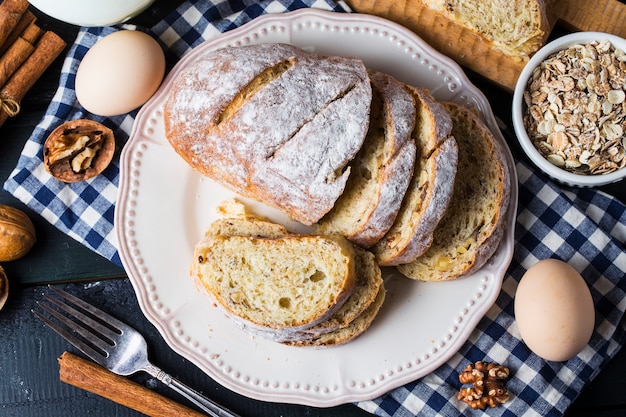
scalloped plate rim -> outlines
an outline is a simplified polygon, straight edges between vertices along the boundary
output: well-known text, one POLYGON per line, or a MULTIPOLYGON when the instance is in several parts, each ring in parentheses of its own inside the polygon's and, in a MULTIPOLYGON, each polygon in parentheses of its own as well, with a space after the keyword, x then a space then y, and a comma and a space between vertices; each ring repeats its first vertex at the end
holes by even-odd
MULTIPOLYGON (((167 76, 159 90, 139 112, 129 140, 123 150, 120 161, 120 184, 115 214, 115 228, 118 238, 121 258, 136 293, 143 313, 157 328, 172 349, 193 362, 217 382, 234 391, 255 399, 327 407, 352 402, 369 400, 425 375, 447 361, 463 345, 478 322, 495 301, 500 291, 503 278, 513 254, 513 231, 517 206, 517 180, 513 158, 498 128, 486 98, 470 82, 457 64, 434 50, 412 32, 388 20, 368 15, 335 13, 312 9, 303 9, 283 14, 264 15, 241 27, 204 42, 185 55, 167 76), (348 32, 342 36, 361 36, 350 32, 352 27, 359 27, 386 39, 392 40, 402 47, 418 49, 420 64, 428 66, 423 72, 437 71, 441 64, 450 77, 438 94, 447 93, 451 100, 477 106, 498 140, 503 146, 508 159, 512 185, 511 201, 507 215, 508 227, 499 249, 490 262, 479 272, 462 280, 479 280, 477 297, 468 297, 468 306, 453 306, 461 311, 454 320, 463 319, 457 324, 446 322, 446 326, 455 328, 450 339, 437 341, 442 348, 434 347, 394 369, 389 365, 385 371, 364 379, 345 382, 345 374, 341 380, 328 383, 323 374, 318 377, 318 385, 292 380, 286 377, 273 383, 272 377, 259 382, 249 380, 254 374, 242 376, 239 369, 232 370, 235 365, 214 358, 199 340, 204 336, 185 333, 185 325, 176 316, 190 307, 181 302, 175 309, 166 308, 168 294, 159 294, 156 282, 164 277, 155 278, 153 265, 146 264, 141 256, 142 238, 134 228, 140 218, 136 212, 136 193, 145 193, 140 186, 133 188, 134 181, 141 184, 142 159, 157 146, 163 146, 162 139, 154 138, 159 127, 160 108, 173 78, 186 65, 208 50, 227 44, 253 42, 264 37, 259 34, 283 27, 288 28, 290 38, 297 29, 300 36, 308 31, 341 31, 344 24, 348 32)), ((344 346, 332 349, 350 350, 350 346, 360 346, 359 339, 365 339, 364 335, 344 346)), ((251 340, 251 348, 270 349, 261 341, 251 340)), ((454 282, 442 284, 454 287, 454 282)), ((370 328, 365 334, 376 331, 370 328)), ((386 299, 385 306, 392 301, 386 299)))

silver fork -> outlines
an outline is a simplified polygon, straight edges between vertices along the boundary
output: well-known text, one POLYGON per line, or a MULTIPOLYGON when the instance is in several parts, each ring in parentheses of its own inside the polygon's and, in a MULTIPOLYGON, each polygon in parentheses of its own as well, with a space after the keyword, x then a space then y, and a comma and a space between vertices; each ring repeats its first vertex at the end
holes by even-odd
POLYGON ((64 300, 62 301, 45 293, 44 298, 58 308, 42 302, 37 303, 39 307, 46 311, 49 315, 65 325, 65 327, 38 311, 32 310, 35 315, 56 332, 98 364, 117 374, 126 376, 141 371, 146 372, 189 400, 212 417, 240 417, 234 413, 205 397, 152 364, 148 359, 147 350, 147 344, 143 336, 133 328, 80 299, 60 289, 50 286, 48 287, 64 300), (62 314, 59 310, 63 311, 68 314, 62 314), (76 335, 82 336, 83 340, 76 335))

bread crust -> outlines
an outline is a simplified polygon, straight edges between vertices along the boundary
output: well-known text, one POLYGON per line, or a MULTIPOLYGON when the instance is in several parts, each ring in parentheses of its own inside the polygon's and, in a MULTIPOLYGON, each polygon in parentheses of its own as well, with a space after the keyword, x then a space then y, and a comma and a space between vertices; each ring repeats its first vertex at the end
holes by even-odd
POLYGON ((443 15, 450 20, 466 28, 480 36, 493 47, 509 55, 526 59, 540 48, 544 44, 550 29, 544 0, 420 0, 428 7, 443 15))
MULTIPOLYGON (((307 344, 314 339, 318 339, 324 334, 334 332, 338 335, 333 340, 345 340, 354 338, 368 327, 362 324, 357 326, 352 326, 350 332, 343 330, 369 309, 369 314, 375 314, 379 307, 374 311, 369 307, 385 294, 381 271, 376 262, 372 253, 354 246, 355 256, 355 288, 351 295, 335 313, 327 319, 315 325, 302 330, 284 329, 274 329, 253 325, 249 322, 227 312, 236 326, 247 332, 273 341, 303 344, 307 344)), ((293 235, 286 228, 267 219, 249 212, 244 204, 236 200, 228 200, 218 205, 218 212, 225 216, 212 222, 206 230, 204 240, 216 236, 252 236, 262 238, 276 239, 293 235)), ((193 263, 190 272, 199 289, 204 290, 204 285, 197 273, 198 267, 193 263)), ((330 337, 325 337, 325 346, 330 346, 330 337)), ((367 320, 371 322, 372 318, 367 320)))
POLYGON ((292 346, 319 348, 326 348, 340 346, 354 339, 359 336, 369 328, 374 321, 383 304, 386 297, 386 289, 381 287, 372 303, 354 320, 350 322, 348 326, 340 328, 331 332, 321 334, 309 339, 296 340, 283 342, 284 344, 292 346))
POLYGON ((329 211, 343 191, 350 172, 348 165, 363 144, 368 124, 371 99, 371 88, 367 71, 360 58, 325 56, 308 53, 291 45, 279 44, 261 44, 219 49, 203 55, 181 72, 174 81, 164 107, 165 136, 178 154, 193 168, 239 194, 278 208, 296 220, 308 225, 313 224, 329 211))
POLYGON ((484 122, 471 110, 459 104, 453 103, 444 103, 445 107, 452 116, 454 124, 453 133, 459 144, 459 169, 451 203, 444 217, 435 231, 434 242, 428 250, 414 261, 396 267, 400 272, 410 278, 423 281, 440 281, 456 279, 473 273, 479 270, 495 252, 507 227, 505 214, 510 204, 511 179, 503 149, 484 122))
POLYGON ((269 239, 264 237, 213 235, 207 234, 195 249, 190 274, 226 312, 252 328, 293 331, 303 330, 326 320, 339 310, 354 291, 356 282, 354 252, 352 245, 342 236, 291 235, 269 239), (315 257, 305 258, 304 250, 314 250, 315 257), (316 278, 321 271, 320 281, 316 278), (327 256, 322 259, 322 252, 327 256))
POLYGON ((415 100, 403 84, 388 74, 370 71, 373 94, 369 127, 365 142, 351 165, 351 174, 344 192, 335 204, 333 209, 319 222, 320 233, 340 233, 356 244, 364 248, 369 248, 381 239, 392 225, 396 217, 412 176, 416 155, 416 144, 411 136, 415 123, 415 100))
POLYGON ((451 199, 457 164, 458 151, 455 139, 451 135, 452 123, 448 114, 442 105, 433 98, 427 90, 408 86, 416 98, 418 109, 417 117, 421 120, 416 124, 414 136, 418 147, 418 156, 412 179, 404 198, 398 215, 389 231, 371 248, 380 266, 392 266, 411 262, 427 250, 432 241, 432 235, 437 225, 445 213, 451 199))

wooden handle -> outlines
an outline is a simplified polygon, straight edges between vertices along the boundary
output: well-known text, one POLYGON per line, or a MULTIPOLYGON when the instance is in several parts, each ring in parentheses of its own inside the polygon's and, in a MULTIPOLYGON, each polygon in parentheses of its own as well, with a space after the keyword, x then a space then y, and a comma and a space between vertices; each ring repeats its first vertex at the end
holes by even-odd
POLYGON ((610 33, 622 37, 626 37, 626 4, 620 2, 616 0, 596 0, 592 1, 584 0, 562 0, 553 5, 549 11, 549 17, 556 20, 553 24, 559 24, 573 31, 596 31, 610 33))
POLYGON ((178 416, 200 417, 204 415, 171 400, 126 378, 115 374, 90 361, 81 358, 68 352, 64 352, 58 359, 60 367, 60 380, 64 382, 101 396, 122 405, 150 416, 161 416, 165 417, 178 416))

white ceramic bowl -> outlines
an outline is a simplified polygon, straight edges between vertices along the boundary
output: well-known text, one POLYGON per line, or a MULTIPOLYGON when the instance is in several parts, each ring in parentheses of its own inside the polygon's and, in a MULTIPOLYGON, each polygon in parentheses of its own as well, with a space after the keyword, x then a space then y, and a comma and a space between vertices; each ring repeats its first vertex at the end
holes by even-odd
POLYGON ((614 47, 626 51, 626 39, 610 34, 598 32, 578 32, 563 36, 552 41, 539 50, 529 61, 520 74, 514 92, 512 110, 513 126, 520 145, 533 163, 546 174, 557 181, 567 185, 581 187, 592 187, 604 185, 619 181, 626 177, 626 167, 610 173, 591 175, 579 174, 567 171, 551 163, 535 148, 528 135, 523 122, 523 115, 526 110, 526 106, 523 95, 533 71, 538 66, 551 55, 574 44, 587 44, 593 41, 609 40, 614 47))
POLYGON ((155 0, 30 0, 31 4, 42 12, 61 21, 72 24, 82 26, 103 26, 112 25, 124 22, 142 12, 152 4, 155 0))

